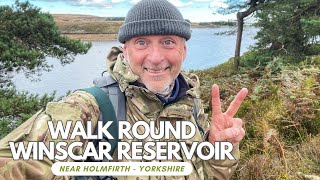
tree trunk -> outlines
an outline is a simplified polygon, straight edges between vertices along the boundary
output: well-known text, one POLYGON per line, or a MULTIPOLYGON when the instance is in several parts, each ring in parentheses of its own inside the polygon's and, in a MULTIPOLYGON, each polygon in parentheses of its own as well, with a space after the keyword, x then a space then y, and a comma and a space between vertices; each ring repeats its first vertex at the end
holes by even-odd
POLYGON ((237 24, 238 26, 237 33, 236 46, 235 51, 234 64, 234 68, 237 72, 239 68, 240 58, 241 43, 242 39, 243 27, 244 21, 242 16, 241 18, 241 12, 238 12, 237 15, 237 24))
POLYGON ((241 44, 242 36, 243 32, 244 18, 248 16, 257 10, 257 4, 258 0, 251 0, 250 3, 250 8, 243 12, 238 12, 237 15, 237 23, 238 27, 237 32, 237 36, 235 52, 234 63, 234 69, 238 72, 240 60, 240 54, 241 44))

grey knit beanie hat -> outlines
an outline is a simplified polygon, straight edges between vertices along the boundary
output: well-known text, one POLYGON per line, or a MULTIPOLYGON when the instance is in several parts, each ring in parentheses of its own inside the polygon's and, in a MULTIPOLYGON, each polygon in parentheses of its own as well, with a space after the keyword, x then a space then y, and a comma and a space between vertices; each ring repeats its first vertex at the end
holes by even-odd
POLYGON ((183 17, 179 10, 172 4, 165 0, 142 0, 130 9, 125 19, 125 23, 121 26, 119 31, 118 38, 119 42, 124 43, 131 38, 139 36, 148 35, 176 35, 184 38, 187 40, 189 40, 191 36, 191 32, 190 25, 183 17))

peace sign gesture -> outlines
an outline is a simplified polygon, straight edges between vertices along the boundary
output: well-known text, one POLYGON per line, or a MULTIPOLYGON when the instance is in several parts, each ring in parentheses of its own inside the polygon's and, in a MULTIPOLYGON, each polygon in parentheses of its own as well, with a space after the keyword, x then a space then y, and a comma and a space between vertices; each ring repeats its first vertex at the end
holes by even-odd
POLYGON ((243 138, 245 134, 243 127, 242 128, 243 123, 242 119, 238 118, 234 118, 234 116, 238 110, 241 104, 245 98, 248 92, 246 88, 241 89, 235 98, 231 103, 229 107, 226 112, 222 113, 221 110, 221 106, 219 88, 215 83, 212 87, 212 112, 210 132, 209 137, 208 137, 210 142, 213 143, 217 141, 228 141, 235 145, 239 143, 243 138))

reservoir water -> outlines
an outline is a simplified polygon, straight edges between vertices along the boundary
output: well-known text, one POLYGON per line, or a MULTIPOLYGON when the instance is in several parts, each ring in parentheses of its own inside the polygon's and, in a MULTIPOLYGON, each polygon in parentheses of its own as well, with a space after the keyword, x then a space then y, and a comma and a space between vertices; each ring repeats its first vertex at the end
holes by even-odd
MULTIPOLYGON (((64 95, 69 90, 74 90, 87 87, 92 85, 92 80, 97 77, 99 77, 106 68, 106 56, 110 48, 114 46, 121 46, 121 44, 115 41, 107 41, 103 42, 92 42, 92 46, 88 53, 84 55, 77 55, 74 62, 62 67, 56 59, 48 57, 47 59, 49 63, 55 67, 49 72, 41 72, 40 81, 35 82, 25 78, 23 74, 17 74, 13 79, 17 89, 21 91, 29 91, 29 92, 42 95, 46 93, 52 93, 54 90, 58 96, 64 95)), ((226 27, 224 28, 212 28, 192 29, 192 37, 187 43, 187 57, 183 65, 184 70, 197 69, 204 69, 212 67, 225 62, 234 55, 235 44, 236 40, 236 35, 217 35, 214 33, 222 32, 230 29, 226 27)), ((241 53, 246 52, 251 45, 254 45, 254 37, 256 33, 256 29, 252 28, 249 28, 244 31, 242 43, 241 53)))

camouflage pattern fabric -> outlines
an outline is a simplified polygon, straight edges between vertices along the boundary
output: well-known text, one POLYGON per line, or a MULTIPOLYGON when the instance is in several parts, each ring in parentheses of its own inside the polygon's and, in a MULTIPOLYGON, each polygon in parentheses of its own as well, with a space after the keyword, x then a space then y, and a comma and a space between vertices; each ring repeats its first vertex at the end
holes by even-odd
MULTIPOLYGON (((41 180, 46 179, 69 179, 66 177, 57 177, 52 174, 51 169, 53 162, 48 159, 36 161, 34 160, 21 160, 15 161, 10 157, 12 157, 8 142, 10 141, 19 142, 41 141, 47 144, 51 141, 62 141, 61 137, 56 140, 52 140, 50 133, 48 129, 47 121, 53 121, 54 125, 59 120, 65 122, 68 120, 74 120, 75 123, 78 119, 84 122, 90 120, 96 124, 99 114, 99 109, 95 100, 92 95, 82 91, 78 91, 68 96, 65 100, 58 102, 54 102, 48 103, 46 109, 42 110, 37 113, 16 129, 1 140, 0 141, 0 179, 10 180, 23 179, 41 180)), ((68 140, 68 144, 75 141, 82 141, 78 137, 73 140, 68 140)), ((82 152, 82 147, 74 150, 81 155, 82 152)), ((71 161, 71 159, 67 159, 66 161, 71 161)))
MULTIPOLYGON (((0 141, 0 180, 21 179, 71 179, 67 177, 56 176, 51 173, 51 165, 56 162, 47 159, 40 161, 30 160, 26 161, 22 160, 14 161, 9 148, 8 141, 22 141, 26 143, 30 141, 42 141, 47 143, 52 140, 47 125, 47 121, 53 121, 54 124, 59 120, 65 121, 70 120, 76 121, 80 120, 84 122, 91 121, 96 125, 99 117, 99 108, 93 96, 83 91, 76 91, 64 100, 59 102, 48 103, 46 109, 40 111, 0 141)), ((134 74, 123 60, 122 51, 121 47, 113 47, 110 52, 107 59, 107 67, 108 71, 119 84, 121 90, 125 93, 127 100, 127 121, 133 124, 138 121, 143 120, 147 122, 154 121, 158 126, 161 121, 169 121, 174 124, 177 121, 190 121, 196 125, 195 119, 192 114, 194 102, 194 97, 199 98, 199 79, 196 75, 182 73, 187 82, 194 87, 187 91, 187 95, 177 102, 163 107, 162 102, 157 98, 155 94, 144 88, 128 84, 135 81, 139 78, 134 74)), ((116 177, 120 180, 186 180, 229 179, 237 167, 239 156, 239 150, 236 146, 233 151, 233 155, 238 160, 202 160, 194 154, 192 160, 187 160, 186 156, 181 150, 180 154, 185 162, 190 162, 193 166, 193 172, 188 176, 140 176, 130 176, 116 177)), ((205 131, 209 131, 209 120, 203 110, 201 102, 198 100, 198 110, 197 115, 198 121, 205 131)), ((193 141, 201 142, 207 139, 202 136, 198 130, 193 138, 188 140, 183 140, 187 144, 191 145, 193 141)), ((74 141, 83 141, 85 146, 85 141, 79 138, 74 140, 68 140, 68 144, 74 141)), ((142 141, 144 143, 155 140, 148 137, 142 141)), ((169 141, 178 142, 182 140, 178 140, 173 137, 171 139, 162 141, 169 141)), ((81 154, 84 149, 78 148, 75 152, 81 154)), ((139 140, 135 139, 131 140, 123 139, 122 141, 132 142, 139 140)), ((117 157, 115 152, 114 158, 117 162, 117 157)), ((166 161, 180 161, 174 159, 166 161)), ((65 161, 72 161, 72 159, 68 159, 65 161)), ((143 129, 138 129, 138 131, 143 131, 143 129)), ((63 141, 60 139, 53 141, 63 141)), ((130 160, 120 160, 123 161, 132 161, 130 160)))

